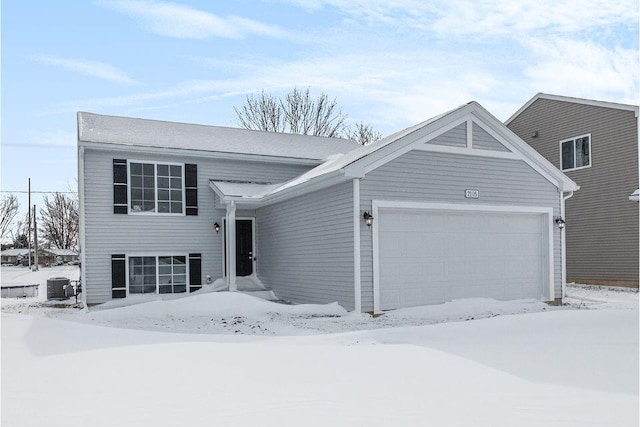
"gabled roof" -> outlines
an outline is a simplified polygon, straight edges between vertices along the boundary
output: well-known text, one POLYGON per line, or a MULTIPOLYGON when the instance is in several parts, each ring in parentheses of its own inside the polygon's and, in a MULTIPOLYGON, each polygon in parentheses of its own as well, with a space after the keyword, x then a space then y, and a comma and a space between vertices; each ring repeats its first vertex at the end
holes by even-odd
POLYGON ((333 156, 325 162, 286 183, 263 185, 258 187, 240 184, 225 186, 224 182, 212 182, 210 187, 225 201, 234 201, 254 207, 271 203, 306 192, 312 191, 354 178, 363 177, 370 171, 398 157, 430 139, 467 120, 472 120, 493 133, 510 150, 509 157, 524 161, 563 191, 573 191, 579 189, 578 185, 544 158, 480 105, 473 101, 389 136, 379 141, 366 146, 362 146, 345 154, 333 156))
POLYGON ((41 251, 46 252, 56 256, 77 256, 78 252, 71 249, 46 248, 41 251))
POLYGON ((29 252, 29 248, 14 248, 12 249, 8 249, 1 251, 1 256, 27 256, 29 252))
POLYGON ((544 99, 586 105, 630 111, 634 112, 636 117, 638 117, 639 111, 639 107, 635 105, 626 104, 611 102, 594 100, 572 97, 541 93, 540 91, 509 118, 505 121, 505 125, 508 125, 517 117, 537 100, 540 99, 544 99))
POLYGON ((213 152, 314 160, 319 163, 333 155, 346 153, 359 147, 357 143, 345 139, 260 131, 236 128, 191 124, 105 115, 83 112, 78 112, 78 142, 109 144, 124 146, 165 148, 213 152))

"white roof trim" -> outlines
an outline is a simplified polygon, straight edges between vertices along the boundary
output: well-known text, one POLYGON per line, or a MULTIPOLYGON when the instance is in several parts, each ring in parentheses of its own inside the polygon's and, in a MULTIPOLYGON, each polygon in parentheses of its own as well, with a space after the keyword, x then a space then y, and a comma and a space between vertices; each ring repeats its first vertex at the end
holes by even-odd
POLYGON ((267 205, 357 177, 363 177, 368 173, 409 151, 421 147, 428 141, 468 120, 472 120, 511 151, 510 153, 500 152, 496 157, 503 156, 523 161, 562 191, 576 191, 580 187, 544 158, 475 101, 462 106, 390 136, 376 143, 366 146, 343 155, 337 155, 322 164, 287 182, 265 186, 260 189, 245 187, 223 189, 223 185, 216 181, 211 181, 211 187, 221 198, 224 202, 231 201, 255 207, 267 205))
MULTIPOLYGON (((474 101, 426 122, 406 130, 398 133, 396 139, 384 140, 384 145, 374 152, 367 153, 346 166, 345 171, 347 176, 358 176, 358 173, 367 173, 379 167, 409 151, 420 147, 427 141, 449 130, 470 119, 495 138, 507 148, 562 191, 574 191, 579 189, 576 183, 569 178, 522 140, 502 123, 479 104, 474 101), (402 139, 406 140, 401 147, 385 148, 402 139)), ((361 153, 358 149, 342 157, 347 158, 361 153)))
POLYGON ((174 122, 105 115, 83 112, 78 112, 78 141, 108 144, 115 146, 133 146, 218 152, 247 155, 315 160, 321 163, 332 155, 346 153, 360 147, 355 142, 340 138, 332 138, 300 134, 262 131, 247 129, 174 122))
POLYGON ((635 113, 635 117, 637 118, 639 114, 639 106, 605 101, 591 100, 587 99, 556 95, 542 93, 540 92, 533 97, 505 121, 505 126, 509 124, 525 110, 537 100, 539 99, 543 99, 587 105, 599 107, 631 111, 635 113))
POLYGON ((522 160, 543 176, 548 180, 553 183, 562 191, 576 191, 580 188, 577 184, 520 138, 517 135, 481 106, 477 104, 478 108, 473 113, 479 118, 475 122, 491 135, 513 152, 519 154, 522 160))
POLYGON ((304 165, 315 166, 322 164, 322 161, 313 159, 290 157, 272 156, 259 154, 237 153, 180 148, 170 148, 147 146, 141 146, 130 144, 115 144, 85 141, 78 141, 79 147, 82 147, 94 150, 117 151, 123 151, 133 153, 160 154, 170 154, 186 156, 196 156, 199 158, 209 158, 231 160, 250 161, 271 163, 304 165))
POLYGON ((221 198, 224 201, 228 200, 259 199, 263 197, 282 185, 282 183, 273 184, 269 183, 244 182, 221 180, 210 180, 210 186, 221 198))

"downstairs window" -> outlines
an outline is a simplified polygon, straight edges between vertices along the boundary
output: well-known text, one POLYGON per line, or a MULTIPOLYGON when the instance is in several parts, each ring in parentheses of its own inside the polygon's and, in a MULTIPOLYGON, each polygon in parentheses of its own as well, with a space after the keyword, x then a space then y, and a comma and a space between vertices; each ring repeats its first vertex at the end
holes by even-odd
POLYGON ((186 292, 187 286, 186 256, 138 256, 134 257, 129 257, 129 294, 158 293, 162 294, 171 293, 182 293, 186 292))

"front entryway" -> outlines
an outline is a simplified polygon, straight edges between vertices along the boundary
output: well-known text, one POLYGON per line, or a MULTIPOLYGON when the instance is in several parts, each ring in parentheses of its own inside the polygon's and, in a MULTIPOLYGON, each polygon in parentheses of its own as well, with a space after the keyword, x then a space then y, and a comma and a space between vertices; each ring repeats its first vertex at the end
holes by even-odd
POLYGON ((253 224, 251 220, 236 220, 236 276, 247 276, 253 274, 253 224))
MULTIPOLYGON (((235 241, 236 265, 236 276, 248 276, 252 274, 254 269, 254 250, 253 221, 252 219, 236 219, 236 237, 235 241)), ((224 251, 226 260, 226 246, 224 251)), ((226 275, 226 262, 225 264, 225 277, 226 275)), ((226 228, 224 238, 226 239, 226 228)), ((226 220, 223 222, 226 224, 226 220)))

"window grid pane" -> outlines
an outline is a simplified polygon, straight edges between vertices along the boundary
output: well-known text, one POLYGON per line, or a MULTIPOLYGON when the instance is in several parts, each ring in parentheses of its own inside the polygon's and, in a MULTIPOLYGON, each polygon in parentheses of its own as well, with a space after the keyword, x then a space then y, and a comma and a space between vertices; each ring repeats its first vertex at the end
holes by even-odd
POLYGON ((130 171, 131 175, 131 209, 135 212, 151 212, 155 211, 155 183, 154 164, 131 163, 130 171))
POLYGON ((589 141, 589 137, 584 137, 576 139, 576 146, 575 151, 576 155, 576 167, 588 166, 590 164, 589 141))
POLYGON ((561 144, 562 150, 562 170, 565 170, 574 168, 574 148, 573 141, 566 141, 561 144))
POLYGON ((156 261, 155 257, 129 257, 129 293, 154 293, 156 288, 156 261))
POLYGON ((186 292, 186 256, 170 256, 168 257, 158 257, 159 269, 158 281, 159 285, 159 293, 163 294, 168 293, 179 293, 186 292))
POLYGON ((158 211, 168 213, 182 213, 182 199, 183 195, 182 182, 182 166, 178 165, 158 165, 158 211))

